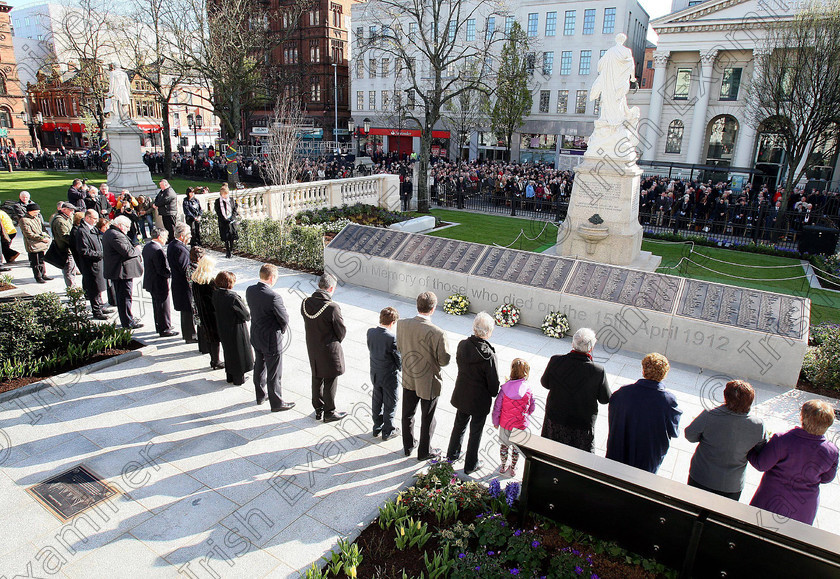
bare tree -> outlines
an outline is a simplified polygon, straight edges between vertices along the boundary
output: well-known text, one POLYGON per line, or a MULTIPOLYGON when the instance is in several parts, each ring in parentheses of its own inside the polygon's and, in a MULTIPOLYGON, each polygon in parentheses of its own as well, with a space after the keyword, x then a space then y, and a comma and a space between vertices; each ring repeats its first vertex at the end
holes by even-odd
MULTIPOLYGON (((469 140, 472 133, 479 128, 487 124, 488 118, 484 104, 489 96, 489 91, 481 87, 468 86, 456 97, 447 101, 444 105, 442 113, 444 125, 454 137, 456 142, 457 158, 462 158, 464 149, 469 145, 469 140)), ((463 79, 469 79, 480 73, 487 75, 492 73, 487 67, 484 71, 479 71, 474 63, 470 63, 472 68, 463 75, 463 79)), ((456 84, 455 90, 460 88, 462 80, 456 84)))
POLYGON ((429 212, 428 171, 432 140, 432 130, 441 119, 445 105, 467 91, 477 89, 490 91, 488 76, 469 74, 475 64, 486 62, 492 47, 501 37, 495 30, 476 30, 476 22, 487 22, 487 16, 496 13, 495 0, 372 0, 365 5, 365 20, 376 25, 377 35, 360 40, 361 59, 367 53, 389 55, 398 63, 397 71, 405 75, 404 89, 408 90, 408 116, 421 130, 421 147, 419 156, 418 211, 429 212))
MULTIPOLYGON (((785 152, 784 169, 786 177, 777 223, 784 223, 790 194, 807 169, 809 154, 818 149, 834 149, 837 135, 840 106, 840 11, 835 3, 825 8, 812 7, 804 10, 791 20, 772 27, 763 45, 755 50, 754 65, 756 69, 747 100, 748 122, 756 129, 774 136, 785 152)), ((822 150, 829 155, 833 158, 833 151, 822 150)))
MULTIPOLYGON (((311 0, 294 0, 270 11, 264 2, 253 0, 179 0, 183 26, 179 49, 185 66, 191 70, 195 81, 213 95, 212 110, 220 120, 227 140, 236 149, 241 136, 244 113, 263 106, 272 99, 267 90, 272 86, 269 64, 272 52, 295 32, 303 10, 311 4, 311 0)), ((235 182, 235 171, 229 171, 229 182, 235 182)))
POLYGON ((183 35, 183 17, 178 9, 178 5, 170 0, 133 0, 131 13, 132 25, 127 31, 126 38, 132 68, 135 74, 147 82, 161 108, 161 119, 164 156, 164 175, 171 177, 171 149, 169 110, 176 92, 189 77, 189 70, 179 55, 179 49, 176 39, 183 35))
POLYGON ((271 116, 266 147, 263 168, 272 185, 286 185, 294 181, 294 167, 296 150, 300 141, 300 136, 303 125, 304 115, 299 101, 295 99, 278 99, 271 116))

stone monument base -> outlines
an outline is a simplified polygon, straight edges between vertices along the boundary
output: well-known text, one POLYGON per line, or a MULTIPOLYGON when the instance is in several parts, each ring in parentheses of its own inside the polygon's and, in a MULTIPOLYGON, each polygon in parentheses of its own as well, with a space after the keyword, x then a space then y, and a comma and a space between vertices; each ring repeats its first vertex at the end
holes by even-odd
POLYGON ((135 198, 141 195, 155 197, 159 189, 153 181, 148 166, 143 162, 140 144, 143 132, 136 124, 126 125, 113 125, 105 126, 105 133, 108 140, 111 159, 107 173, 107 183, 111 191, 117 196, 122 189, 127 189, 135 198))

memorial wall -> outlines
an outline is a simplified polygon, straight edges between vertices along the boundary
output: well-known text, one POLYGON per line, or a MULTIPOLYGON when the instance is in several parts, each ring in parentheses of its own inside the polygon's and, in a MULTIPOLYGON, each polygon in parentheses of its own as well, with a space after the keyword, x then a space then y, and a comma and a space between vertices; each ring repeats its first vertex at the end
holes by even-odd
POLYGON ((567 314, 572 331, 584 326, 596 330, 600 347, 610 353, 623 349, 640 353, 661 352, 672 361, 702 367, 707 373, 795 386, 807 345, 810 305, 808 299, 549 255, 350 224, 325 248, 325 269, 344 282, 414 299, 421 291, 434 290, 440 302, 456 292, 468 296, 471 312, 491 311, 507 301, 521 309, 521 324, 539 328, 546 314, 554 310, 567 314))

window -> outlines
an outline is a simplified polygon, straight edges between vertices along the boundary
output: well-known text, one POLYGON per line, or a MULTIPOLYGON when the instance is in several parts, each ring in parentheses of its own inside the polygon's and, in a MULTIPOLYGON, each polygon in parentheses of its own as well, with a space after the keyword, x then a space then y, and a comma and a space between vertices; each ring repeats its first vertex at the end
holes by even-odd
POLYGON ((505 19, 505 35, 508 36, 510 35, 513 25, 515 21, 515 17, 513 16, 507 16, 505 19))
POLYGON ((318 40, 310 40, 310 62, 315 63, 320 63, 320 44, 318 40))
POLYGON ((372 58, 373 59, 369 59, 369 78, 376 78, 377 74, 377 60, 372 58))
POLYGON ((558 93, 557 109, 557 113, 563 114, 567 113, 569 90, 559 90, 558 93))
POLYGON ((586 35, 590 35, 594 33, 595 24, 596 10, 594 9, 587 9, 584 11, 583 34, 586 35))
POLYGON ((390 91, 386 90, 382 92, 381 98, 382 110, 389 110, 391 104, 390 91))
POLYGON ((364 69, 363 62, 361 59, 356 61, 356 78, 361 79, 365 78, 364 77, 364 69))
POLYGON ((364 91, 357 91, 356 98, 356 110, 360 111, 365 109, 364 108, 364 91))
POLYGON ((343 62, 344 48, 343 43, 334 41, 332 45, 332 62, 339 64, 343 62))
POLYGON ((546 15, 546 21, 545 36, 556 36, 557 12, 548 12, 546 15))
POLYGON ((380 34, 380 39, 385 39, 385 40, 389 39, 393 40, 393 35, 390 26, 384 25, 383 24, 380 34))
POLYGON ((571 71, 572 61, 572 51, 562 51, 561 56, 560 75, 570 75, 571 71))
POLYGON ((370 26, 369 29, 369 38, 371 41, 375 41, 377 37, 377 27, 375 26, 370 26))
POLYGON ((466 41, 475 41, 476 37, 476 20, 473 18, 471 18, 466 20, 466 41))
POLYGON ((536 37, 538 33, 538 25, 539 15, 536 13, 529 13, 528 16, 527 33, 528 37, 536 37))
POLYGON ((359 41, 363 40, 364 38, 364 27, 362 26, 358 26, 356 30, 356 36, 359 41))
POLYGON ((417 31, 417 27, 416 22, 410 22, 409 25, 409 36, 413 39, 417 31))
POLYGON ((337 28, 341 28, 341 6, 333 4, 331 7, 333 18, 333 27, 337 28))
POLYGON ((591 59, 591 50, 582 50, 581 52, 579 66, 579 75, 587 75, 590 73, 591 59))
POLYGON ((553 51, 543 52, 543 75, 550 76, 553 72, 553 65, 554 53, 553 51))
POLYGON ((491 16, 487 20, 485 35, 485 39, 487 40, 491 39, 495 31, 495 17, 491 16))
POLYGON ((369 91, 368 96, 368 109, 371 110, 376 110, 376 92, 374 91, 369 91))
POLYGON ((539 98, 539 113, 549 113, 550 97, 550 91, 546 90, 541 90, 539 98))
POLYGON ((605 8, 604 15, 604 20, 603 24, 602 33, 606 34, 610 34, 614 32, 615 26, 616 12, 616 8, 605 8))
POLYGON ((721 83, 720 100, 737 100, 739 89, 742 70, 741 68, 725 68, 723 74, 721 83))
POLYGON ((314 9, 309 11, 309 26, 317 26, 320 21, 320 9, 314 9))
POLYGON ((588 92, 587 90, 578 90, 576 94, 576 103, 575 110, 576 114, 586 114, 586 107, 588 92))
POLYGON ((0 109, 0 127, 5 128, 12 128, 11 117, 9 111, 5 109, 0 109))
POLYGON ((382 61, 382 72, 381 76, 384 78, 388 77, 390 73, 390 59, 388 58, 383 58, 382 61))
POLYGON ((665 153, 680 153, 684 129, 684 125, 682 121, 678 120, 674 120, 669 124, 666 139, 665 153))
POLYGON ((674 100, 687 100, 689 95, 691 79, 691 69, 678 69, 676 77, 674 93, 674 100))
POLYGON ((601 49, 600 52, 599 58, 603 58, 604 55, 606 51, 606 49, 601 49))
POLYGON ((594 102, 593 110, 593 114, 597 117, 601 116, 600 115, 600 105, 601 97, 599 96, 594 102))
POLYGON ((415 89, 407 89, 407 107, 409 110, 413 110, 415 106, 416 98, 415 89))
POLYGON ((450 21, 448 27, 448 38, 450 42, 454 41, 456 36, 457 28, 457 22, 455 21, 450 21))
POLYGON ((529 75, 533 75, 535 69, 536 57, 535 52, 530 52, 526 54, 526 69, 529 75))
POLYGON ((574 35, 575 31, 576 15, 576 10, 565 11, 564 31, 564 35, 574 35))
POLYGON ((647 60, 646 63, 646 68, 648 69, 652 69, 653 67, 653 61, 651 60, 647 60))
POLYGON ((311 101, 315 102, 319 102, 321 99, 321 87, 319 79, 313 79, 311 82, 311 101))

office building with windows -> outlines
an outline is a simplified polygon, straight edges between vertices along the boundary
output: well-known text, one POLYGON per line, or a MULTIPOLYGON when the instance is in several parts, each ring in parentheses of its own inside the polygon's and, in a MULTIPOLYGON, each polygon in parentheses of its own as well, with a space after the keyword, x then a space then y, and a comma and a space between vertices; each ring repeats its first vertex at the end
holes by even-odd
MULTIPOLYGON (((589 99, 589 92, 597 74, 598 59, 614 44, 617 33, 627 34, 626 46, 632 50, 637 66, 636 75, 641 77, 649 17, 637 0, 602 0, 566 1, 524 0, 503 11, 494 12, 480 11, 461 28, 464 42, 480 41, 489 34, 504 35, 517 20, 529 38, 530 47, 527 56, 531 71, 530 87, 533 97, 532 109, 513 139, 511 153, 512 160, 557 162, 558 166, 575 166, 579 160, 598 114, 598 103, 589 99)), ((357 127, 361 127, 364 119, 369 119, 370 129, 362 138, 362 148, 403 154, 419 151, 420 129, 403 125, 400 116, 394 114, 395 105, 404 97, 405 82, 396 77, 398 68, 389 55, 381 54, 364 40, 376 33, 375 21, 365 16, 377 0, 353 5, 351 84, 351 113, 357 127)), ((443 122, 434 128, 434 151, 440 154, 476 158, 504 158, 505 148, 486 126, 471 134, 469 146, 459 150, 458 139, 452 139, 443 122)), ((497 42, 493 59, 497 65, 503 42, 497 42)))

